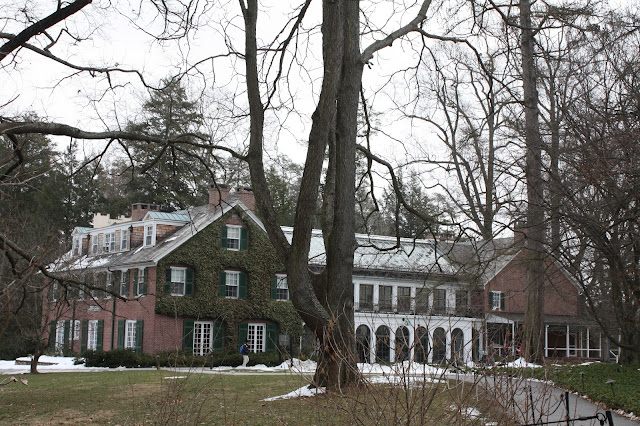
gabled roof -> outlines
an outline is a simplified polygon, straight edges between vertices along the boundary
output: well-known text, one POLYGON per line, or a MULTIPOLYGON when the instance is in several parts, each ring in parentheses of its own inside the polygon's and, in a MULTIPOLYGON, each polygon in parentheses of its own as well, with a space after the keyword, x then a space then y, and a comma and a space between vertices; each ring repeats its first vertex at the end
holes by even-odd
POLYGON ((451 261, 453 266, 456 270, 456 274, 463 274, 467 276, 473 277, 479 286, 484 286, 499 274, 524 248, 523 241, 516 241, 512 238, 497 238, 487 241, 449 242, 439 243, 439 246, 445 254, 451 261))
MULTIPOLYGON (((262 229, 266 232, 262 223, 241 201, 234 199, 210 212, 208 205, 196 207, 174 215, 183 217, 185 224, 169 237, 150 247, 142 246, 130 251, 109 253, 93 256, 83 256, 79 258, 72 258, 70 251, 52 265, 57 270, 75 270, 93 268, 123 269, 136 266, 149 266, 157 264, 160 260, 179 247, 207 226, 220 218, 230 210, 236 208, 242 211, 262 229)), ((167 220, 163 215, 158 215, 155 220, 167 220)))

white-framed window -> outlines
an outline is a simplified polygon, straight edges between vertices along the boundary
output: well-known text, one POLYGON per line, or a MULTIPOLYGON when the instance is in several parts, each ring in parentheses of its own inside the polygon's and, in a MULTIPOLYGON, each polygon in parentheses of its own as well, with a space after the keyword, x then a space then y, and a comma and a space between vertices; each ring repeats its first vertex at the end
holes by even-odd
POLYGON ((72 247, 72 255, 80 255, 81 253, 82 244, 81 241, 82 241, 80 237, 76 236, 74 238, 73 236, 72 247))
POLYGON ((115 251, 115 232, 111 232, 109 233, 105 233, 103 237, 103 252, 111 252, 115 251))
POLYGON ((155 245, 155 225, 151 224, 145 226, 144 237, 144 246, 151 246, 155 245))
POLYGON ((106 276, 105 289, 104 297, 108 299, 112 297, 112 293, 114 289, 114 280, 113 273, 109 271, 108 271, 106 276))
POLYGON ((276 275, 276 300, 281 301, 289 301, 289 292, 287 280, 287 275, 276 275))
POLYGON ((495 311, 505 311, 505 304, 506 300, 505 293, 501 291, 489 291, 489 306, 490 310, 495 311))
POLYGON ((129 276, 128 271, 125 270, 120 272, 119 294, 123 297, 127 297, 129 292, 129 279, 128 281, 129 276))
POLYGON ((433 292, 433 309, 434 313, 438 313, 442 314, 446 312, 447 304, 447 293, 446 289, 435 289, 433 292))
POLYGON ((225 283, 226 287, 225 296, 227 298, 238 298, 239 294, 239 283, 240 273, 236 271, 225 271, 225 283))
POLYGON ((65 344, 64 334, 65 328, 65 322, 64 320, 60 320, 56 322, 55 339, 55 349, 57 352, 61 352, 64 350, 65 344))
POLYGON ((265 352, 266 328, 266 324, 261 324, 250 323, 248 326, 248 331, 247 338, 249 341, 249 348, 251 352, 265 352))
POLYGON ((240 226, 228 225, 226 226, 227 230, 226 238, 227 240, 227 249, 232 250, 240 250, 241 228, 240 226))
POLYGON ((126 228, 121 230, 120 235, 120 249, 121 251, 125 251, 129 249, 129 230, 130 229, 126 228))
MULTIPOLYGON (((172 267, 171 270, 171 282, 169 286, 169 294, 176 296, 185 296, 186 268, 172 267)), ((138 279, 140 279, 141 271, 139 271, 139 275, 138 279)), ((140 285, 137 287, 140 288, 140 285)))
POLYGON ((405 313, 411 311, 411 287, 407 287, 399 286, 397 289, 397 311, 405 313))
POLYGON ((79 340, 81 335, 81 322, 80 320, 76 320, 74 321, 73 336, 73 340, 79 340))
POLYGON ((135 349, 136 339, 136 332, 137 320, 126 320, 125 327, 125 334, 124 345, 125 349, 135 349))
POLYGON ((373 300, 374 290, 374 286, 371 284, 359 284, 359 293, 358 302, 359 300, 358 310, 369 311, 373 310, 374 304, 373 300))
POLYGON ((52 302, 56 302, 57 301, 59 297, 60 287, 58 282, 56 281, 55 280, 52 284, 51 291, 50 299, 52 302))
POLYGON ((136 272, 138 272, 137 277, 137 286, 135 286, 136 290, 134 297, 138 297, 143 296, 146 294, 146 285, 145 268, 141 268, 136 272))
POLYGON ((98 244, 98 235, 94 235, 91 237, 92 241, 92 248, 91 252, 93 255, 98 254, 98 249, 99 245, 98 244))
POLYGON ((87 346, 87 350, 97 350, 98 344, 98 320, 89 320, 88 323, 87 346))
POLYGON ((207 321, 194 321, 193 338, 193 354, 201 356, 208 354, 212 350, 213 340, 213 322, 207 321))

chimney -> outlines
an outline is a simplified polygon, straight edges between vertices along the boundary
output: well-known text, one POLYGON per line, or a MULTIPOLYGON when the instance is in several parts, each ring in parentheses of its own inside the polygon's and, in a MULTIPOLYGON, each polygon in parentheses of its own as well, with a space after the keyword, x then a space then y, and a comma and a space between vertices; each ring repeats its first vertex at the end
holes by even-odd
POLYGON ((155 204, 139 203, 132 204, 131 217, 131 221, 138 221, 143 219, 147 212, 152 211, 160 211, 160 206, 155 204))
POLYGON ((528 231, 526 221, 521 219, 514 222, 513 227, 513 231, 514 235, 513 238, 514 244, 522 242, 526 237, 528 231))
POLYGON ((252 188, 248 187, 239 187, 234 194, 234 198, 236 198, 244 204, 247 208, 253 212, 255 212, 255 196, 252 190, 252 188))
POLYGON ((211 184, 209 190, 209 211, 213 211, 220 207, 222 202, 226 202, 229 201, 230 187, 225 184, 218 184, 220 185, 211 184))

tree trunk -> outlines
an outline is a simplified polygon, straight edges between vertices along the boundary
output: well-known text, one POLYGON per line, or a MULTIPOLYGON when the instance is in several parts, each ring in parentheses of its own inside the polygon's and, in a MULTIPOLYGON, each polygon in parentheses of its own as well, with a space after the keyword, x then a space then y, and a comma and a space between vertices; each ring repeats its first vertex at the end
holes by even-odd
POLYGON ((520 0, 521 49, 525 123, 527 205, 527 233, 526 246, 528 258, 527 271, 526 304, 523 343, 523 353, 526 359, 531 362, 541 362, 543 358, 544 340, 543 336, 544 326, 544 236, 545 232, 544 219, 543 198, 544 184, 542 177, 542 162, 541 158, 542 146, 539 123, 539 110, 534 51, 535 46, 531 18, 531 9, 530 0, 520 0))

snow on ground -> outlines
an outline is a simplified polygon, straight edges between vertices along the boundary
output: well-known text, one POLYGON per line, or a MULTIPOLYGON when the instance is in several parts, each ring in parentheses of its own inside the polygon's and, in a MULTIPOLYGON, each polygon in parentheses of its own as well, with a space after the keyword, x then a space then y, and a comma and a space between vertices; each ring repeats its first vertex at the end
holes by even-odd
POLYGON ((507 367, 522 368, 538 368, 542 366, 540 365, 526 362, 523 358, 519 358, 515 360, 506 364, 507 367))
POLYGON ((305 397, 318 395, 326 392, 326 388, 323 387, 319 388, 312 388, 309 386, 304 386, 291 392, 287 394, 269 398, 264 399, 261 401, 271 401, 283 399, 288 399, 300 397, 305 397))

